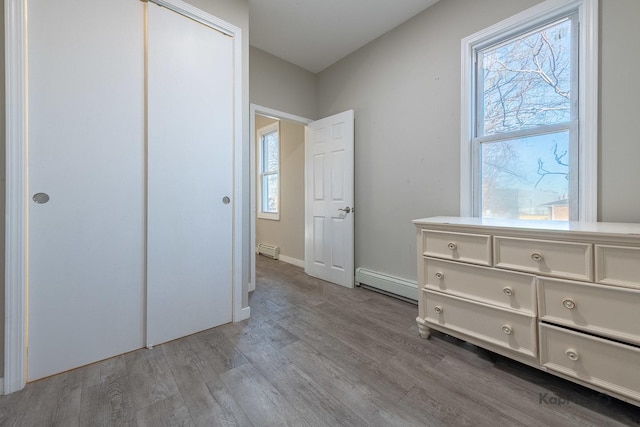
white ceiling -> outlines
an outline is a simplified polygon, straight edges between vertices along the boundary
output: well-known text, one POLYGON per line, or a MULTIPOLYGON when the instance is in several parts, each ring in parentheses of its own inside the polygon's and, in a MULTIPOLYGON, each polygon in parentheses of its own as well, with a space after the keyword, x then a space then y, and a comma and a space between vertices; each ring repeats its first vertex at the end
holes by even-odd
POLYGON ((439 0, 249 0, 250 22, 250 44, 258 48, 315 73, 321 71, 437 2, 439 0))

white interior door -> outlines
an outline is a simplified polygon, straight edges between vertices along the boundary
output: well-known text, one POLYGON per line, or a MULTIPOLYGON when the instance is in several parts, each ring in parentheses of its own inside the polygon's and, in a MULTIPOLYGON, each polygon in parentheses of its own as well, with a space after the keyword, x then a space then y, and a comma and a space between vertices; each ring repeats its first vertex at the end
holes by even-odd
POLYGON ((232 321, 232 222, 233 204, 229 200, 233 193, 233 42, 230 37, 170 10, 148 2, 148 139, 147 346, 153 345, 232 321))
POLYGON ((353 287, 354 277, 354 111, 350 110, 310 123, 307 128, 305 147, 306 168, 305 250, 305 272, 315 277, 348 287, 353 287))
POLYGON ((67 0, 28 0, 28 109, 29 125, 28 192, 28 377, 30 381, 142 347, 144 343, 143 314, 144 286, 144 58, 143 4, 137 1, 119 0, 82 2, 67 0), (37 193, 44 193, 36 197, 40 204, 30 198, 37 193))

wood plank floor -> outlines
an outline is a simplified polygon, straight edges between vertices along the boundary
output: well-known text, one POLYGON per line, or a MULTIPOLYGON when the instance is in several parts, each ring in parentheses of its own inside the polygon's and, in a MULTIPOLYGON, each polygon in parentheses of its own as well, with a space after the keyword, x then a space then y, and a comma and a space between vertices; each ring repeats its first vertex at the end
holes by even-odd
POLYGON ((415 322, 417 306, 362 289, 346 289, 305 276, 302 269, 258 256, 258 277, 256 291, 250 296, 251 320, 215 328, 147 350, 143 349, 29 384, 23 391, 0 397, 0 425, 5 426, 287 426, 609 426, 640 425, 640 408, 625 403, 435 332, 430 340, 419 339, 415 322))

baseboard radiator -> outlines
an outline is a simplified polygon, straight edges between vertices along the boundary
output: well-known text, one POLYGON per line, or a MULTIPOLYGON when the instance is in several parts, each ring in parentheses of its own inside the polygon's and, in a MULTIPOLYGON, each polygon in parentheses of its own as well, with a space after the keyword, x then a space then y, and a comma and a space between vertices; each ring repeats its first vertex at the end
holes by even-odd
POLYGON ((258 246, 258 253, 260 254, 276 260, 279 258, 280 249, 279 246, 272 245, 267 243, 260 243, 258 246))
POLYGON ((358 286, 368 288, 405 300, 413 302, 417 302, 418 298, 418 286, 416 282, 388 275, 363 268, 356 268, 355 280, 358 286))

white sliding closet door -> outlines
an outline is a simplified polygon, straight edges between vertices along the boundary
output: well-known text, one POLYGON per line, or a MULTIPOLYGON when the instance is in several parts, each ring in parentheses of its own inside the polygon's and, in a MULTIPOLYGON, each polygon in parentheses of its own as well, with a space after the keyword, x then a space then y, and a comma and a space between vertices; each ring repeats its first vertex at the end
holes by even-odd
POLYGON ((148 140, 147 345, 153 345, 232 321, 232 224, 233 204, 227 198, 233 195, 233 41, 230 37, 200 23, 148 2, 148 140))
POLYGON ((144 7, 142 2, 129 0, 89 1, 59 0, 28 0, 28 115, 29 119, 28 156, 28 267, 28 377, 30 381, 142 347, 144 342, 144 7))

